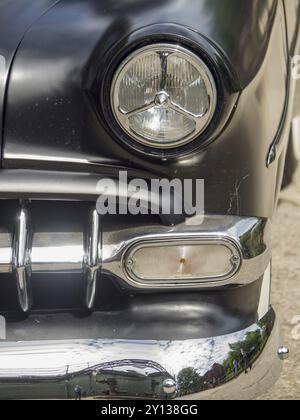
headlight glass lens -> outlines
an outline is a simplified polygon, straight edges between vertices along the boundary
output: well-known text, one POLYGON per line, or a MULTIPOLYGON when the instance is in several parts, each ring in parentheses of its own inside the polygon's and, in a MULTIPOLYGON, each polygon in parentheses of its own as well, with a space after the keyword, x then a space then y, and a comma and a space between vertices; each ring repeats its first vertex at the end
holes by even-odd
POLYGON ((161 44, 143 48, 130 55, 122 64, 115 75, 112 86, 111 99, 114 115, 119 124, 129 135, 142 144, 158 148, 174 148, 192 141, 206 129, 214 113, 216 106, 216 89, 214 80, 209 70, 200 58, 184 48, 167 44, 161 44))

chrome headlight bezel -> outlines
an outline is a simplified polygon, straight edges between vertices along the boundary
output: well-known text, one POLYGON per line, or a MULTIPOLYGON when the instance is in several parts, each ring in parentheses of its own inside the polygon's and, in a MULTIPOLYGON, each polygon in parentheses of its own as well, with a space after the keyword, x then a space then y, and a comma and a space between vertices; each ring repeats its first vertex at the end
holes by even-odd
POLYGON ((171 151, 187 145, 202 137, 209 126, 216 112, 217 106, 217 86, 213 74, 202 58, 187 48, 181 45, 164 42, 165 43, 155 43, 138 48, 126 57, 117 68, 113 76, 110 94, 110 101, 112 113, 118 125, 126 135, 138 145, 154 150, 161 151, 171 151), (209 107, 206 113, 202 116, 194 114, 183 109, 181 111, 195 122, 195 131, 182 139, 167 143, 162 143, 154 142, 137 134, 129 128, 128 114, 121 112, 119 98, 119 90, 121 82, 129 67, 143 56, 152 53, 157 53, 163 51, 171 54, 175 53, 189 62, 196 68, 205 84, 209 100, 209 107))

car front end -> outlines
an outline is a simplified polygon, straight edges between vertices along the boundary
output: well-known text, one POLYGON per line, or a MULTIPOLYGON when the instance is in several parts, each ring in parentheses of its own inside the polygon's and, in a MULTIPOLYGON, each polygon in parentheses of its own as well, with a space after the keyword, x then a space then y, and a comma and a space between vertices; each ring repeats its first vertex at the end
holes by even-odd
MULTIPOLYGON (((291 76, 289 57, 296 52, 298 40, 293 31, 287 32, 289 12, 283 1, 175 1, 105 1, 32 1, 29 9, 12 2, 2 6, 0 34, 7 42, 0 45, 0 120, 2 124, 2 157, 0 173, 0 399, 65 399, 83 396, 87 398, 171 399, 251 399, 263 394, 276 382, 289 349, 284 347, 276 314, 270 303, 272 254, 272 221, 281 186, 293 112, 294 81, 291 76)), ((299 1, 290 15, 299 17, 299 1)))

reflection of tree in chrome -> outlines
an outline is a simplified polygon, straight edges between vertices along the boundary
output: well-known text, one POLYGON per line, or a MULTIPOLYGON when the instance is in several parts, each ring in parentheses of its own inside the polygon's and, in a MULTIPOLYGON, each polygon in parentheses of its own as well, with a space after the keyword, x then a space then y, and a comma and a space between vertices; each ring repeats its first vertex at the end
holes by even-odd
POLYGON ((264 239, 265 226, 267 222, 266 220, 262 220, 251 230, 250 230, 241 237, 241 240, 244 245, 244 249, 245 257, 249 258, 253 258, 263 253, 266 249, 265 238, 264 239))
POLYGON ((226 383, 243 373, 249 373, 264 347, 269 337, 273 327, 274 320, 267 315, 263 320, 257 323, 257 330, 250 331, 246 332, 243 340, 229 344, 229 351, 228 356, 221 364, 215 363, 202 377, 198 370, 192 367, 181 370, 177 376, 178 395, 182 396, 195 393, 215 388, 226 383))
POLYGON ((196 369, 192 368, 186 368, 182 370, 178 373, 177 380, 177 384, 180 395, 187 395, 189 394, 198 392, 201 386, 201 377, 198 373, 196 369))
POLYGON ((240 373, 241 371, 251 369, 254 357, 260 350, 262 342, 262 338, 261 329, 256 331, 247 333, 245 340, 240 342, 235 343, 230 345, 231 350, 228 359, 224 362, 224 366, 226 375, 230 379, 233 373, 240 373), (235 361, 237 364, 237 372, 234 371, 235 361))

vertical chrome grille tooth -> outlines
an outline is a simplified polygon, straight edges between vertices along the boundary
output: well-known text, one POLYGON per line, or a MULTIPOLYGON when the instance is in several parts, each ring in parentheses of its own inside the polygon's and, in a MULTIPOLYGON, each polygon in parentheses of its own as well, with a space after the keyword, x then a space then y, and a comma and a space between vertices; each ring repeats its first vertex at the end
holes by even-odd
POLYGON ((89 224, 86 243, 87 243, 86 250, 86 254, 84 263, 85 287, 85 299, 84 303, 88 310, 94 307, 96 293, 96 289, 97 279, 101 263, 101 237, 100 232, 101 220, 99 215, 96 209, 91 212, 89 219, 89 224))
POLYGON ((30 252, 31 254, 30 234, 28 224, 28 214, 26 209, 22 208, 19 213, 17 219, 13 241, 13 272, 15 273, 16 279, 19 303, 23 312, 28 312, 32 306, 30 279, 31 275, 30 252))
POLYGON ((33 232, 30 227, 29 209, 23 207, 18 210, 15 225, 12 234, 8 229, 0 228, 0 273, 11 273, 15 276, 19 303, 21 310, 26 313, 32 308, 32 296, 31 277, 33 273, 62 273, 83 274, 84 286, 83 303, 86 308, 93 309, 95 302, 97 278, 101 268, 101 218, 94 208, 89 214, 87 231, 57 232, 52 232, 43 231, 33 232))

